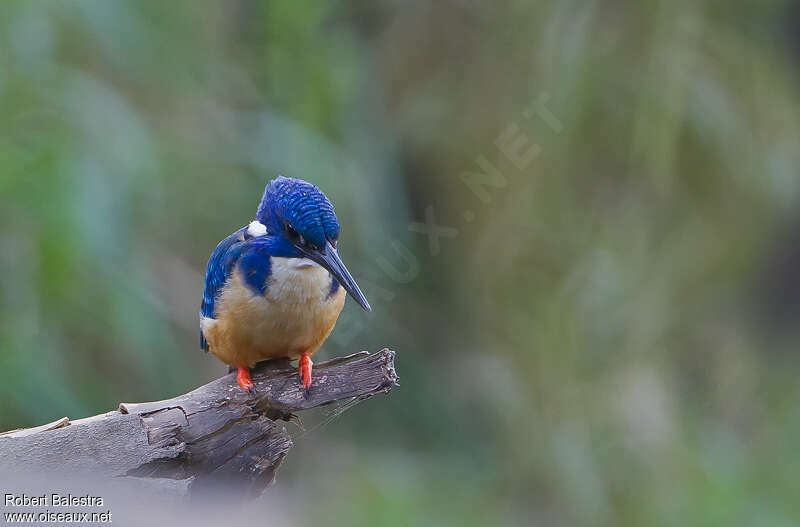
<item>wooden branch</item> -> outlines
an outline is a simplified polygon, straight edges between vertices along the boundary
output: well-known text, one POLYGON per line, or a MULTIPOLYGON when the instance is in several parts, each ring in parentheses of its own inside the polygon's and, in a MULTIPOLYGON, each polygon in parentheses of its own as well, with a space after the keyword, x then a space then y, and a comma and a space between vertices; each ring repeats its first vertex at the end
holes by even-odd
POLYGON ((75 421, 64 418, 47 425, 0 434, 0 474, 29 473, 33 472, 101 475, 114 478, 135 478, 191 496, 198 496, 222 483, 229 490, 252 497, 259 495, 274 479, 276 470, 292 446, 292 440, 280 420, 289 421, 296 412, 344 400, 359 401, 380 393, 389 393, 399 380, 394 369, 394 352, 386 349, 374 354, 364 352, 316 364, 314 368, 314 383, 307 398, 304 394, 296 370, 285 360, 264 362, 254 369, 252 377, 258 393, 253 397, 237 387, 233 373, 177 397, 157 402, 119 404, 119 410, 75 421))

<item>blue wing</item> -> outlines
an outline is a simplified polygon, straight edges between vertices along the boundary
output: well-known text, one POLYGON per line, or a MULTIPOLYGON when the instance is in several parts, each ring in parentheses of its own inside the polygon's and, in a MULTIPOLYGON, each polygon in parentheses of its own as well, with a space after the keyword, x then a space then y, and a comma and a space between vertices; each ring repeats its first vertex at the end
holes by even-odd
MULTIPOLYGON (((204 292, 201 307, 201 315, 210 318, 214 318, 215 312, 215 302, 220 291, 232 273, 235 266, 248 244, 247 226, 230 235, 219 243, 209 259, 206 272, 204 292)), ((201 349, 208 352, 208 343, 200 330, 201 349)))

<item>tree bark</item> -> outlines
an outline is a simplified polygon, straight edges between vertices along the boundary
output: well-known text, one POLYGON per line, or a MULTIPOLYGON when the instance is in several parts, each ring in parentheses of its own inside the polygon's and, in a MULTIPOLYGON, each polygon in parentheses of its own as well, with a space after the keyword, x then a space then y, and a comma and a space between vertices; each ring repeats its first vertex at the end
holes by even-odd
POLYGON ((290 436, 280 421, 289 421, 296 412, 340 401, 357 402, 377 394, 390 392, 398 379, 394 369, 394 352, 384 349, 374 355, 364 352, 316 364, 313 371, 313 384, 308 395, 304 394, 296 370, 286 360, 268 361, 257 366, 252 375, 257 393, 252 396, 239 388, 232 373, 177 397, 157 402, 122 403, 116 411, 74 421, 64 418, 43 426, 0 433, 0 473, 6 476, 40 471, 46 474, 90 474, 94 477, 133 478, 191 497, 197 497, 223 484, 227 490, 251 497, 258 496, 274 480, 276 471, 293 445, 290 436))

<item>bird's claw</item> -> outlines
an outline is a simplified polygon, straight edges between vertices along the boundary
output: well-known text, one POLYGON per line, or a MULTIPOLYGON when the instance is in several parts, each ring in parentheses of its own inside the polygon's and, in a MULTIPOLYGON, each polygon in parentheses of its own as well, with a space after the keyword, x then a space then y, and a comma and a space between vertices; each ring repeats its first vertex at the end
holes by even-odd
POLYGON ((244 367, 239 367, 237 375, 237 382, 240 388, 246 392, 255 395, 256 393, 255 387, 250 376, 250 372, 248 368, 244 367))
POLYGON ((313 363, 308 353, 302 353, 298 365, 298 372, 300 376, 303 388, 303 393, 306 399, 310 397, 310 391, 312 383, 312 367, 313 363))

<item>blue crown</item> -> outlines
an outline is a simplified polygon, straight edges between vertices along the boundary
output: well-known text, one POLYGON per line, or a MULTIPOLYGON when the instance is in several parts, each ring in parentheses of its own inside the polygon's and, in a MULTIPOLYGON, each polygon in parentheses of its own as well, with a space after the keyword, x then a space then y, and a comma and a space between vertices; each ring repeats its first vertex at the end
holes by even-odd
POLYGON ((340 227, 332 204, 319 188, 303 180, 279 176, 267 184, 255 218, 266 226, 269 233, 281 233, 290 227, 315 247, 324 247, 326 240, 336 241, 339 237, 340 227))

